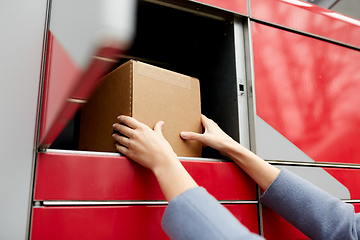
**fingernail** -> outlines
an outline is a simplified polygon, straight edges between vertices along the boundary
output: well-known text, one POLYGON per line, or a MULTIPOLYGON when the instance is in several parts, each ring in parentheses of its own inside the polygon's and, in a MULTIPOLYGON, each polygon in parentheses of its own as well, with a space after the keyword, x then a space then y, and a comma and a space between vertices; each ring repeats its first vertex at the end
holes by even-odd
POLYGON ((120 116, 118 116, 117 119, 120 120, 120 116))
POLYGON ((187 133, 186 135, 186 132, 181 132, 181 137, 186 137, 187 133))
POLYGON ((113 124, 112 127, 114 128, 116 125, 117 124, 113 124))
POLYGON ((115 134, 112 134, 112 137, 115 137, 115 134))

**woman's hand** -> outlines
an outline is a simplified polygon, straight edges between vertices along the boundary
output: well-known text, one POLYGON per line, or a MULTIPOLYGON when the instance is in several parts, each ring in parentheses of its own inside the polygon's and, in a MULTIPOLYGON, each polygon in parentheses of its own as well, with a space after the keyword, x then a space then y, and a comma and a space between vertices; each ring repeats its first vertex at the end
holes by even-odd
POLYGON ((144 124, 139 122, 133 118, 123 115, 118 117, 119 123, 114 123, 113 128, 121 134, 113 134, 113 137, 117 143, 116 144, 116 149, 125 155, 153 172, 157 179, 164 195, 167 200, 170 201, 175 197, 189 189, 198 186, 182 165, 170 145, 162 135, 162 129, 164 122, 160 121, 155 125, 153 130, 144 124))
POLYGON ((224 155, 228 155, 227 153, 230 147, 230 146, 237 145, 239 144, 235 141, 229 136, 212 120, 203 115, 201 116, 202 124, 205 130, 203 134, 200 134, 192 132, 186 132, 184 131, 180 134, 183 139, 188 140, 196 140, 202 142, 204 146, 208 146, 217 150, 224 155))
POLYGON ((112 128, 123 135, 113 134, 113 137, 116 142, 116 149, 131 159, 145 167, 153 171, 160 166, 166 165, 174 161, 178 161, 177 157, 170 145, 162 135, 162 130, 164 123, 163 121, 156 123, 153 130, 146 125, 137 121, 131 117, 122 115, 118 117, 119 123, 115 123, 112 128))
POLYGON ((220 127, 213 121, 202 115, 202 123, 205 129, 205 133, 201 134, 190 132, 181 132, 181 138, 188 140, 197 140, 208 146, 213 148, 217 150, 222 154, 229 157, 250 176, 253 180, 257 182, 262 189, 266 190, 271 183, 275 180, 278 175, 280 171, 276 168, 265 161, 235 141, 220 129, 220 127))

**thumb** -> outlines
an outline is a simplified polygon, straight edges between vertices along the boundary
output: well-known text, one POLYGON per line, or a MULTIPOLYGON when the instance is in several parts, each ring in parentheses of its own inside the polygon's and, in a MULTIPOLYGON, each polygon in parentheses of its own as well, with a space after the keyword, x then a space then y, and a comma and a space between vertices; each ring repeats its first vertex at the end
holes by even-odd
POLYGON ((202 141, 203 137, 203 134, 200 134, 192 132, 188 132, 182 131, 180 134, 181 138, 187 140, 193 140, 202 141))
POLYGON ((162 135, 162 129, 164 125, 164 122, 162 121, 160 121, 156 123, 154 127, 154 131, 157 133, 158 133, 162 135))

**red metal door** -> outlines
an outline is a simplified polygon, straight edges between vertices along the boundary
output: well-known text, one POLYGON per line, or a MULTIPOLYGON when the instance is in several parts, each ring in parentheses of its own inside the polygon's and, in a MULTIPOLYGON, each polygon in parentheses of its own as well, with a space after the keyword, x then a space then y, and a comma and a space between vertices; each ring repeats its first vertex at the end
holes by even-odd
POLYGON ((250 0, 251 16, 253 18, 272 23, 307 33, 316 35, 344 43, 355 46, 360 47, 360 21, 333 11, 315 5, 310 3, 299 0, 250 0))
POLYGON ((108 72, 111 66, 119 58, 118 54, 126 50, 130 45, 134 36, 135 26, 135 11, 136 1, 127 0, 121 1, 104 0, 76 1, 64 0, 66 1, 53 1, 51 8, 51 18, 48 36, 46 67, 46 73, 44 81, 43 92, 40 131, 40 140, 39 145, 43 148, 48 147, 72 118, 78 109, 84 104, 91 93, 98 84, 102 75, 108 72))
POLYGON ((257 23, 252 24, 254 59, 255 81, 257 122, 262 121, 284 137, 305 154, 308 159, 302 160, 302 156, 298 156, 295 151, 285 159, 281 156, 281 148, 270 156, 271 149, 266 149, 266 143, 271 144, 270 138, 266 140, 265 132, 259 132, 258 139, 265 140, 259 144, 259 151, 263 152, 262 157, 266 159, 343 163, 360 163, 360 113, 358 109, 360 102, 358 95, 360 88, 360 52, 346 47, 257 23))
MULTIPOLYGON (((77 154, 65 153, 41 153, 38 158, 35 187, 35 200, 39 201, 54 200, 104 200, 165 200, 154 175, 149 170, 130 160, 125 157, 98 155, 77 154)), ((182 160, 183 165, 198 183, 200 185, 204 187, 219 200, 256 200, 256 185, 237 165, 231 162, 203 161, 190 161, 182 160)))
MULTIPOLYGON (((31 239, 42 240, 52 239, 54 240, 59 239, 77 240, 106 239, 110 240, 114 239, 169 239, 165 232, 161 229, 161 221, 166 205, 157 205, 153 206, 121 206, 101 207, 97 206, 79 207, 40 207, 34 208, 33 215, 33 226, 31 234, 31 239)), ((258 233, 257 213, 257 209, 256 205, 248 204, 225 205, 250 231, 258 233)))

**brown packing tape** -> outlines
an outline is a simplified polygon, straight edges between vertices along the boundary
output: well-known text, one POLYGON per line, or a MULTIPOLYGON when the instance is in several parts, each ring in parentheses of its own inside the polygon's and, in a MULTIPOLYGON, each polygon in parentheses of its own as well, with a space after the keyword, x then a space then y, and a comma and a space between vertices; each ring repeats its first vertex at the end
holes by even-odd
POLYGON ((188 89, 191 89, 191 77, 186 76, 178 73, 172 72, 171 71, 156 67, 155 67, 141 62, 137 62, 138 66, 137 68, 138 74, 147 77, 177 86, 188 89))

